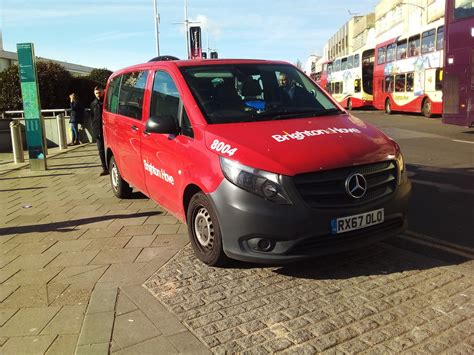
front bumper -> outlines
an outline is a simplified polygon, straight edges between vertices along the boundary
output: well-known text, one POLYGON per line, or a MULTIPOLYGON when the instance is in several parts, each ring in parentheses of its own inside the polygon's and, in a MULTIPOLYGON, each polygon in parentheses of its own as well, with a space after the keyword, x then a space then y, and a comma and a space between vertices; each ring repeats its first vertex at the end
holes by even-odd
POLYGON ((364 246, 403 232, 407 227, 407 217, 408 203, 411 190, 411 183, 405 177, 394 193, 385 198, 356 207, 333 209, 317 209, 309 207, 294 191, 290 194, 294 205, 281 205, 265 200, 238 187, 224 179, 217 190, 210 194, 210 198, 215 207, 222 234, 224 253, 231 258, 249 262, 276 263, 281 263, 299 260, 314 256, 336 253, 364 246), (331 219, 354 215, 374 210, 384 208, 385 217, 383 223, 362 229, 335 235, 331 233, 331 219), (256 244, 261 238, 271 242, 272 248, 268 251, 257 250, 256 244))

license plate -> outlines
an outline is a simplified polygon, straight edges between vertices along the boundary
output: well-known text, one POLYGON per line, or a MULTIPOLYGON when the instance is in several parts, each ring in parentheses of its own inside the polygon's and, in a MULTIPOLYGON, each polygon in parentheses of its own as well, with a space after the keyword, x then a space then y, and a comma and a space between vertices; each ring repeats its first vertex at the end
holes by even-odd
POLYGON ((332 219, 331 222, 331 228, 332 234, 336 234, 343 233, 359 229, 378 224, 382 223, 384 220, 384 208, 376 210, 356 215, 355 215, 332 219))

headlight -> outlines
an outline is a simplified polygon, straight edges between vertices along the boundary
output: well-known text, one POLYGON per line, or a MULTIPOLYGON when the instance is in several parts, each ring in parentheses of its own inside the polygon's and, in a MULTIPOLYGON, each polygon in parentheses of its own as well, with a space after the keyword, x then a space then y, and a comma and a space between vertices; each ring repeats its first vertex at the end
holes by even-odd
POLYGON ((406 169, 404 160, 403 156, 401 152, 399 152, 396 161, 397 159, 397 164, 399 175, 398 183, 401 184, 402 182, 403 177, 406 172, 406 169))
POLYGON ((245 190, 255 194, 267 200, 280 204, 292 204, 291 201, 280 182, 279 175, 261 170, 250 167, 244 165, 220 156, 221 167, 224 175, 230 182, 245 190))

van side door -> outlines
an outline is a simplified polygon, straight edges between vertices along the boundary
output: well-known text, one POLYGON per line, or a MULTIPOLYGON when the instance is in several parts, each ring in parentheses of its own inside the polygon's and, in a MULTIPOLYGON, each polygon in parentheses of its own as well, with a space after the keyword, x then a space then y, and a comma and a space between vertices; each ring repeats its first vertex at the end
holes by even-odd
POLYGON ((116 134, 115 139, 116 150, 114 152, 119 169, 123 178, 130 184, 142 192, 147 193, 145 183, 143 166, 141 162, 140 149, 140 141, 144 131, 145 121, 143 118, 143 109, 148 71, 144 70, 137 70, 122 75, 120 89, 118 93, 117 113, 115 119, 116 134))
POLYGON ((175 80, 170 73, 164 70, 157 70, 154 74, 149 110, 149 116, 159 116, 168 115, 173 117, 181 128, 181 133, 177 135, 152 133, 144 132, 141 142, 142 163, 145 170, 146 187, 151 198, 173 213, 180 215, 182 210, 182 196, 184 187, 186 183, 188 162, 192 153, 194 140, 192 130, 175 80))

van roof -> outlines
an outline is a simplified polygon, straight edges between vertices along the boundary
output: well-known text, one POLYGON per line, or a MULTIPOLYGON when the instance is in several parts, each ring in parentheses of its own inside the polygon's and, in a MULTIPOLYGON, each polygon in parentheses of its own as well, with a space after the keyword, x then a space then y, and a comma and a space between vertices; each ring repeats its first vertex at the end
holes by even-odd
POLYGON ((147 69, 156 67, 161 66, 174 66, 178 67, 201 66, 223 65, 228 64, 277 64, 290 65, 290 63, 283 61, 268 60, 252 59, 195 59, 193 60, 176 60, 156 61, 148 62, 131 66, 115 71, 112 77, 119 73, 128 72, 132 70, 143 69, 147 69))

